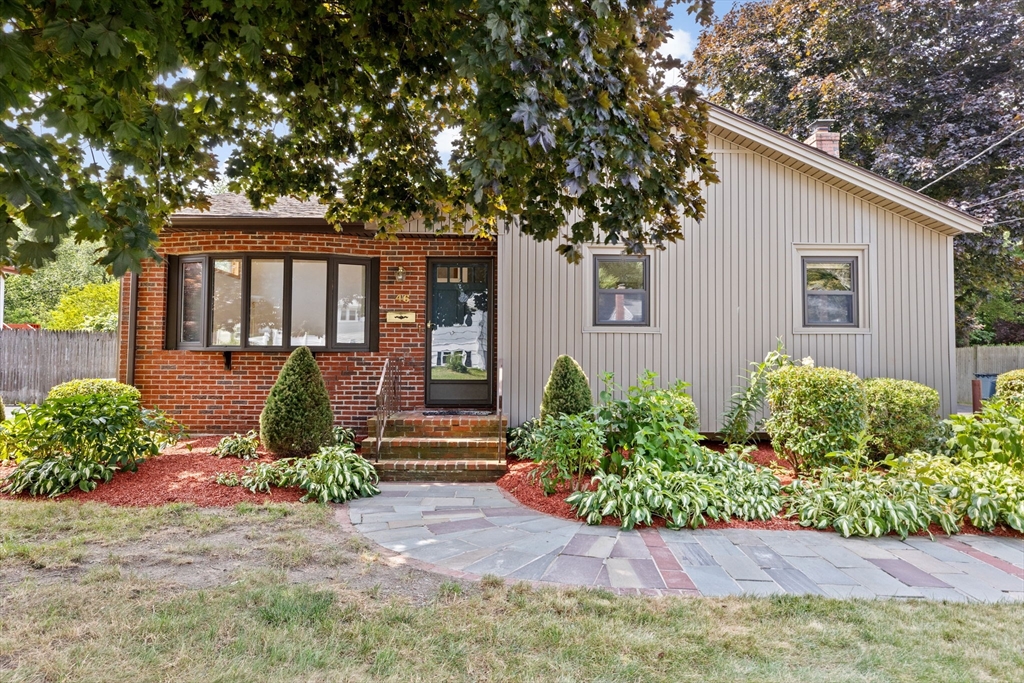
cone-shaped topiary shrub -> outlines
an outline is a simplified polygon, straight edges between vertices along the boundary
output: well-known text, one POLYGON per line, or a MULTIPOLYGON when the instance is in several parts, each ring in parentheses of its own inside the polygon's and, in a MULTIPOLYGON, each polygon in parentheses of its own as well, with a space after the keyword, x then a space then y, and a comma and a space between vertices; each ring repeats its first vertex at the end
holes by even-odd
POLYGON ((592 408, 592 398, 588 378, 579 364, 569 355, 561 355, 556 359, 544 390, 540 409, 542 417, 584 413, 592 408))
POLYGON ((277 455, 286 456, 306 456, 331 443, 333 418, 326 386, 318 366, 310 350, 304 346, 296 349, 287 360, 269 394, 260 418, 260 440, 268 450, 277 455))
POLYGON ((1024 369, 1019 369, 1006 372, 997 376, 996 383, 996 394, 1002 397, 1017 396, 1024 398, 1024 369))
POLYGON ((884 378, 874 378, 863 381, 867 403, 867 427, 868 433, 867 452, 872 459, 879 460, 891 454, 902 456, 914 450, 925 448, 939 426, 940 397, 936 390, 913 381, 884 378))

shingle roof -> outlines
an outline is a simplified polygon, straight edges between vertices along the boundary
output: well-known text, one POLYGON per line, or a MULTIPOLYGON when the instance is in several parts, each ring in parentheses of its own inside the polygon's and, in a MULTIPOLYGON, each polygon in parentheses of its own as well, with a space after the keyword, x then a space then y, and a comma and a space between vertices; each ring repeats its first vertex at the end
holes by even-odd
POLYGON ((324 218, 326 210, 325 206, 315 201, 299 201, 289 197, 280 197, 273 206, 268 209, 258 211, 253 209, 249 201, 244 195, 232 193, 215 194, 210 197, 210 208, 203 211, 191 208, 182 209, 171 216, 172 223, 175 218, 193 217, 214 218, 324 218))

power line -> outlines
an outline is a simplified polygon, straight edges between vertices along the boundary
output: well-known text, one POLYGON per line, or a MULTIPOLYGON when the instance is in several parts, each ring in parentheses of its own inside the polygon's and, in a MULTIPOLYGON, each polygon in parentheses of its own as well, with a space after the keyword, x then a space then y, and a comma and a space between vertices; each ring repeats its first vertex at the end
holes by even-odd
POLYGON ((1024 131, 1024 125, 987 148, 978 154, 957 166, 943 175, 920 188, 917 192, 922 192, 929 187, 944 179, 958 170, 966 166, 979 158, 1020 132, 1024 131))
POLYGON ((963 210, 968 210, 995 202, 1011 196, 1019 194, 1024 193, 1024 189, 1018 189, 997 197, 981 202, 972 205, 964 208, 963 210))
POLYGON ((1024 217, 1019 218, 1002 221, 990 223, 983 224, 983 227, 995 226, 1009 224, 1024 221, 1024 217))

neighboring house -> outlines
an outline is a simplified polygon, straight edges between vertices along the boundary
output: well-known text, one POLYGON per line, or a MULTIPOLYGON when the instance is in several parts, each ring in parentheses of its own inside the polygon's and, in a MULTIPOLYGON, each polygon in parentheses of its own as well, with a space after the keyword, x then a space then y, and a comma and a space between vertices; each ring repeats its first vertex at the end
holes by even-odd
POLYGON ((254 428, 267 393, 291 348, 309 344, 321 367, 340 423, 364 431, 386 357, 404 360, 401 375, 404 408, 493 408, 502 367, 504 405, 513 425, 536 415, 547 373, 558 354, 569 353, 584 366, 596 395, 604 371, 626 386, 644 369, 659 373, 660 382, 689 381, 704 431, 715 431, 738 376, 782 339, 789 354, 869 376, 908 378, 938 389, 945 414, 955 409, 953 236, 982 230, 977 219, 838 159, 838 135, 819 128, 806 145, 715 106, 710 115, 710 144, 722 182, 707 187, 707 218, 702 222, 685 221, 685 240, 641 257, 624 256, 616 247, 590 246, 581 265, 567 265, 551 243, 539 243, 512 231, 491 241, 434 233, 413 222, 397 241, 372 240, 362 226, 346 226, 339 235, 323 219, 322 206, 282 199, 269 211, 254 212, 242 196, 214 196, 210 212, 181 211, 161 236, 162 263, 146 262, 140 278, 126 278, 121 333, 120 377, 139 387, 146 403, 160 405, 199 434, 254 428), (450 359, 460 351, 463 368, 450 359))

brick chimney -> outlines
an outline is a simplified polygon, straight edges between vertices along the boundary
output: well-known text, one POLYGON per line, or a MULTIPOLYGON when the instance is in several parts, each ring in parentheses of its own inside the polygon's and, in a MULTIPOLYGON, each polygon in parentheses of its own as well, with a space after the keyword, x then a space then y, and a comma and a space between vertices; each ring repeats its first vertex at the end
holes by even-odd
POLYGON ((836 157, 840 157, 840 133, 836 132, 830 132, 830 128, 837 122, 833 119, 819 119, 810 124, 811 134, 803 143, 814 147, 826 153, 836 157))

